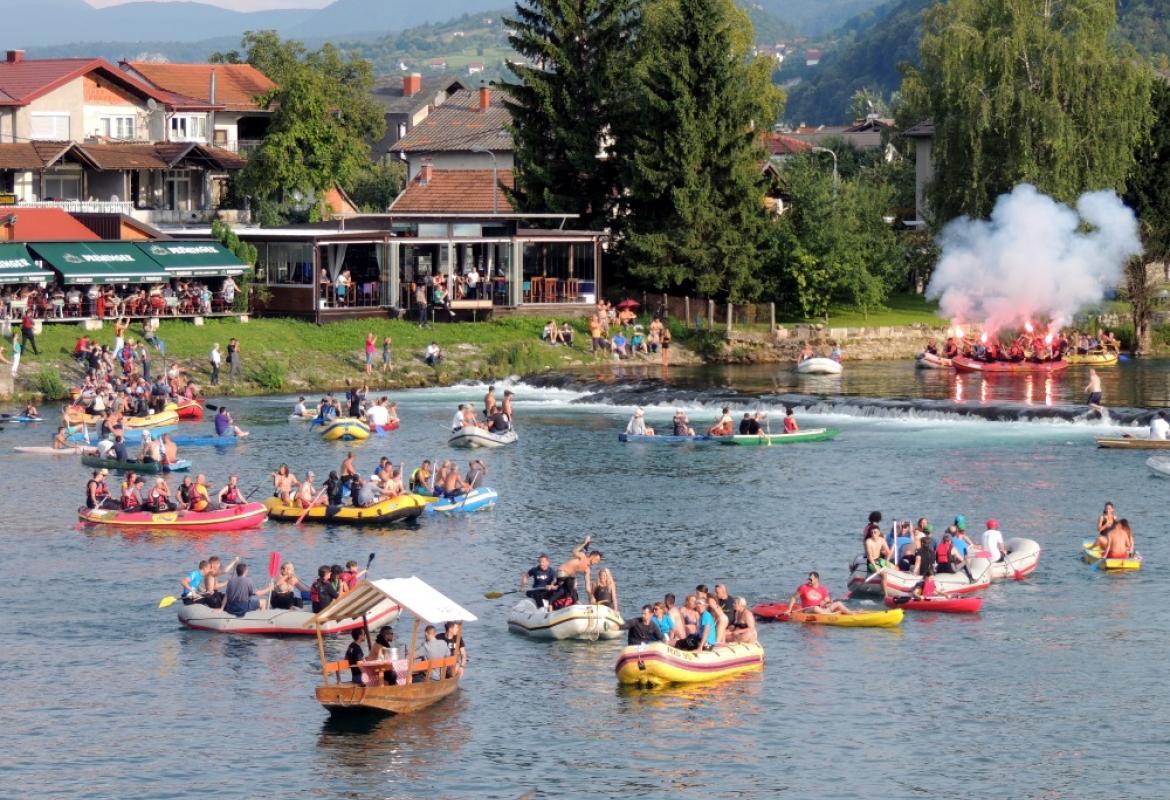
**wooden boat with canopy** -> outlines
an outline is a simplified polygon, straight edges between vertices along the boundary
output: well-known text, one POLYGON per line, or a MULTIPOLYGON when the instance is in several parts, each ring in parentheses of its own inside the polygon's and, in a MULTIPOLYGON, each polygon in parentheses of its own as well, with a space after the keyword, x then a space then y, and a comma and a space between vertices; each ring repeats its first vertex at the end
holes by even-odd
POLYGON ((424 623, 439 626, 446 622, 461 622, 477 621, 475 616, 419 578, 383 579, 363 582, 307 621, 304 626, 316 628, 319 653, 322 667, 322 684, 316 688, 316 699, 334 715, 367 713, 406 714, 421 710, 451 695, 458 689, 459 679, 455 655, 424 661, 415 661, 421 627, 424 623), (415 618, 404 659, 392 657, 384 661, 363 661, 355 665, 362 671, 362 682, 356 683, 342 680, 350 674, 351 666, 347 660, 329 662, 325 652, 322 625, 344 619, 361 618, 365 626, 367 641, 371 641, 367 618, 369 613, 389 599, 415 618), (388 673, 396 675, 395 683, 386 683, 384 676, 388 673))

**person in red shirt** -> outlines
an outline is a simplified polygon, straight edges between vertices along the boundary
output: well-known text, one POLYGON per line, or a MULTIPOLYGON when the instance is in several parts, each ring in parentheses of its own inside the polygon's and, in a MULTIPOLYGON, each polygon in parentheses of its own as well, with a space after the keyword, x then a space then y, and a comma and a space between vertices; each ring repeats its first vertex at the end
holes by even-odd
POLYGON ((820 582, 818 573, 814 571, 809 573, 807 582, 799 587, 790 599, 787 611, 791 613, 796 607, 798 599, 801 611, 823 613, 852 614, 851 610, 839 601, 833 601, 829 592, 820 582))
POLYGON ((793 410, 790 406, 787 410, 783 425, 784 434, 789 434, 797 432, 799 428, 795 419, 793 410))
POLYGON ((357 562, 352 560, 347 562, 345 570, 339 576, 342 582, 351 590, 355 587, 366 574, 366 570, 359 570, 357 562))

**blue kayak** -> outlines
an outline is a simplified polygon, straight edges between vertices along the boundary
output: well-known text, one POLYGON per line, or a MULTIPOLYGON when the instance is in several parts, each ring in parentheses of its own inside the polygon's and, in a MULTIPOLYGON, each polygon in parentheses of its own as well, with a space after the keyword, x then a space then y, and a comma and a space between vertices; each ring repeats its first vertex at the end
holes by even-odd
POLYGON ((4 421, 20 423, 32 423, 43 422, 45 418, 37 416, 35 417, 24 415, 13 415, 5 414, 0 416, 0 422, 4 421))
POLYGON ((634 435, 622 433, 618 435, 619 442, 645 444, 702 444, 716 441, 716 437, 706 435, 686 436, 664 435, 634 435))
POLYGON ((210 434, 206 435, 176 435, 171 437, 176 445, 183 446, 204 446, 227 447, 234 446, 247 437, 239 437, 231 434, 220 436, 210 434))
MULTIPOLYGON (((143 431, 151 433, 153 439, 158 439, 164 434, 172 433, 177 426, 171 426, 164 426, 148 429, 124 429, 122 433, 123 441, 128 444, 141 444, 143 431)), ((87 440, 84 431, 75 431, 69 435, 68 442, 72 444, 86 444, 87 440)), ((95 429, 89 428, 89 442, 96 442, 102 438, 95 429)), ((180 437, 174 437, 177 444, 180 437)))
MULTIPOLYGON (((452 499, 448 498, 442 498, 435 502, 428 504, 423 510, 427 513, 437 512, 458 513, 468 513, 492 508, 498 500, 498 493, 489 487, 480 487, 472 490, 469 494, 452 499)), ((428 495, 419 495, 425 497, 428 495)))

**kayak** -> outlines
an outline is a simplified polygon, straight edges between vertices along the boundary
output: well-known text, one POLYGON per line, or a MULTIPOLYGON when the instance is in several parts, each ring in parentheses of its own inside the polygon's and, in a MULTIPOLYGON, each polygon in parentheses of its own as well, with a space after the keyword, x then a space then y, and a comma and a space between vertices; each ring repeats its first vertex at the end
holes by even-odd
POLYGON ((661 641, 629 646, 623 649, 615 665, 615 673, 620 683, 648 688, 658 688, 668 685, 707 682, 763 669, 765 656, 764 647, 757 642, 720 645, 711 650, 697 651, 686 651, 671 647, 661 641))
POLYGON ((369 425, 370 429, 376 434, 382 434, 400 429, 400 420, 396 419, 390 421, 383 425, 369 425))
POLYGON ((204 446, 227 447, 233 446, 248 438, 229 433, 221 436, 212 434, 200 435, 172 435, 172 440, 176 445, 187 446, 204 446))
POLYGON ((1069 362, 1065 360, 1040 362, 1003 362, 999 361, 991 362, 980 361, 966 356, 958 356, 951 360, 954 367, 958 372, 1003 373, 1025 373, 1034 372, 1051 373, 1063 370, 1069 366, 1069 362))
MULTIPOLYGON (((424 499, 412 494, 405 494, 394 498, 388 499, 367 507, 358 507, 351 505, 332 506, 323 503, 312 507, 304 517, 304 521, 359 525, 374 524, 386 524, 416 518, 421 514, 427 503, 424 499)), ((272 520, 296 522, 306 510, 297 504, 289 504, 276 497, 272 497, 263 502, 272 520)))
POLYGON ((131 471, 141 474, 156 474, 169 472, 188 471, 191 466, 190 460, 180 459, 171 464, 164 464, 160 462, 146 462, 131 460, 123 462, 113 458, 103 458, 95 454, 87 454, 82 456, 81 462, 85 466, 96 468, 105 468, 112 471, 126 472, 131 471))
POLYGON ((949 369, 953 367, 952 360, 932 353, 923 352, 916 357, 915 362, 915 366, 920 369, 949 369))
MULTIPOLYGON (((305 626, 314 615, 307 604, 305 608, 255 610, 239 616, 213 609, 202 603, 179 603, 178 620, 185 626, 192 629, 224 633, 272 635, 314 635, 317 628, 305 626)), ((338 634, 361 628, 366 624, 372 631, 379 626, 391 623, 399 617, 402 608, 387 598, 370 610, 364 620, 360 617, 329 621, 322 624, 319 629, 325 634, 338 634)))
POLYGON ((0 422, 29 423, 37 423, 45 421, 45 418, 39 416, 17 415, 8 415, 0 415, 0 422))
POLYGON ((839 435, 840 430, 831 428, 812 428, 788 434, 735 435, 715 437, 715 440, 724 445, 757 446, 823 441, 830 440, 839 435))
POLYGON ((247 529, 261 525, 267 517, 267 510, 261 502, 252 502, 211 511, 199 512, 185 510, 156 513, 145 511, 126 512, 116 509, 90 509, 83 507, 77 511, 82 522, 88 523, 142 529, 165 529, 189 531, 230 531, 247 529))
POLYGON ((902 608, 880 611, 864 611, 846 614, 795 611, 788 613, 786 603, 756 605, 752 609, 752 613, 759 619, 845 627, 894 627, 900 624, 903 618, 902 608))
POLYGON ((56 449, 50 446, 19 446, 12 448, 15 452, 27 455, 58 456, 69 456, 82 455, 96 452, 95 448, 91 447, 74 446, 56 449))
POLYGON ((1082 558, 1095 569, 1106 571, 1135 571, 1141 569, 1143 559, 1140 553, 1134 553, 1131 557, 1102 559, 1102 550, 1095 543, 1095 539, 1083 542, 1082 558))
POLYGON ((290 421, 310 421, 317 420, 317 415, 315 411, 310 410, 306 410, 306 412, 302 414, 295 413, 290 413, 288 417, 290 421))
POLYGON ((1150 457, 1145 463, 1156 476, 1170 478, 1170 458, 1162 457, 1150 457))
MULTIPOLYGON (((123 443, 130 444, 141 444, 144 433, 149 433, 156 439, 175 430, 175 425, 149 429, 122 429, 123 443)), ((88 444, 84 431, 71 428, 68 441, 73 444, 88 444)), ((89 441, 96 442, 101 438, 95 429, 89 429, 89 441)), ((174 437, 177 444, 182 437, 174 437)))
POLYGON ((489 487, 474 488, 470 493, 452 499, 448 498, 439 498, 423 495, 415 495, 427 503, 425 510, 429 512, 468 513, 480 510, 486 510, 494 507, 498 499, 498 493, 489 487))
POLYGON ((203 405, 195 400, 184 398, 176 401, 176 412, 179 419, 183 420, 198 421, 203 419, 203 405))
POLYGON ((1096 443, 1099 448, 1128 449, 1170 449, 1170 440, 1157 440, 1141 437, 1122 436, 1124 437, 1112 438, 1104 437, 1096 439, 1096 443))
POLYGON ((618 441, 625 443, 650 444, 702 444, 716 442, 716 437, 706 435, 686 436, 664 435, 635 435, 623 433, 618 433, 618 441))
MULTIPOLYGON (((964 572, 952 573, 938 573, 934 575, 937 593, 943 595, 967 595, 989 588, 992 579, 985 559, 984 565, 978 568, 973 564, 971 568, 975 581, 969 581, 964 572)), ((899 570, 889 569, 884 572, 886 588, 891 595, 898 596, 910 595, 923 578, 919 575, 899 570)), ((848 587, 852 595, 867 595, 881 597, 885 594, 881 580, 877 579, 867 582, 866 576, 854 575, 848 581, 848 587)))
POLYGON ((904 610, 947 613, 976 613, 980 611, 983 601, 982 597, 962 597, 954 598, 934 596, 917 599, 905 597, 894 598, 890 597, 884 598, 885 605, 891 608, 899 608, 904 610))
POLYGON ((985 576, 992 581, 1011 579, 1022 580, 1033 572, 1037 567, 1041 551, 1039 544, 1034 540, 1023 538, 1012 538, 1005 541, 1006 555, 1002 561, 992 561, 990 552, 979 549, 969 551, 967 557, 969 568, 974 576, 985 576))
POLYGON ((449 445, 454 447, 477 448, 494 448, 514 443, 519 439, 515 430, 511 429, 503 433, 492 433, 483 428, 473 427, 463 427, 454 432, 448 441, 449 445))
POLYGON ((842 373, 843 368, 840 362, 830 358, 818 357, 804 359, 796 365, 795 370, 798 374, 829 375, 837 375, 842 373))
MULTIPOLYGON (((167 408, 162 411, 149 415, 137 417, 127 416, 122 419, 122 427, 127 430, 164 427, 176 425, 180 419, 173 404, 169 404, 167 408)), ((65 419, 68 424, 79 427, 84 425, 95 426, 100 425, 103 416, 75 412, 71 409, 67 409, 64 414, 65 419)))
POLYGON ((369 439, 370 429, 366 423, 356 418, 344 417, 335 419, 324 425, 321 431, 322 438, 328 441, 348 441, 369 439))
POLYGON ((1082 354, 1076 353, 1069 354, 1065 356, 1065 360, 1071 365, 1084 365, 1105 366, 1116 365, 1119 361, 1120 356, 1117 351, 1097 351, 1082 354))
POLYGON ((617 612, 605 605, 577 604, 554 610, 539 609, 530 598, 526 597, 515 604, 508 614, 507 623, 510 631, 537 639, 574 640, 595 641, 599 639, 614 639, 621 637, 623 620, 617 612))

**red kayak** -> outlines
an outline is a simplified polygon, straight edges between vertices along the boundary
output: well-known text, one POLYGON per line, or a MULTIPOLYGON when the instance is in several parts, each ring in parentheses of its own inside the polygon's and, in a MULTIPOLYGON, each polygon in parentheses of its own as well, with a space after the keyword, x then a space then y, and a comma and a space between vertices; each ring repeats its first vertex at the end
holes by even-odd
POLYGON ((184 420, 198 421, 203 419, 203 406, 198 401, 184 398, 176 401, 178 418, 184 420))
POLYGON ((128 512, 115 509, 89 509, 83 506, 78 512, 80 519, 85 523, 144 529, 166 529, 190 531, 234 531, 256 527, 262 524, 268 517, 267 507, 261 502, 250 502, 239 505, 227 506, 218 510, 199 512, 186 510, 156 513, 145 511, 128 512))
POLYGON ((759 604, 752 607, 751 612, 756 618, 766 620, 780 620, 787 619, 787 603, 773 603, 771 604, 759 604))
POLYGON ((963 356, 959 356, 952 359, 952 365, 958 372, 971 373, 975 372, 984 373, 1051 373, 1061 371, 1069 366, 1067 362, 1062 360, 1058 361, 1034 362, 1027 361, 1017 362, 1008 362, 1002 361, 986 362, 963 356))
POLYGON ((915 611, 950 613, 979 613, 983 601, 983 597, 933 597, 917 599, 911 599, 886 597, 884 601, 886 606, 893 608, 900 608, 915 611))
POLYGON ((398 430, 400 426, 400 420, 394 419, 383 425, 377 425, 379 426, 370 425, 372 431, 379 432, 388 432, 398 430))

